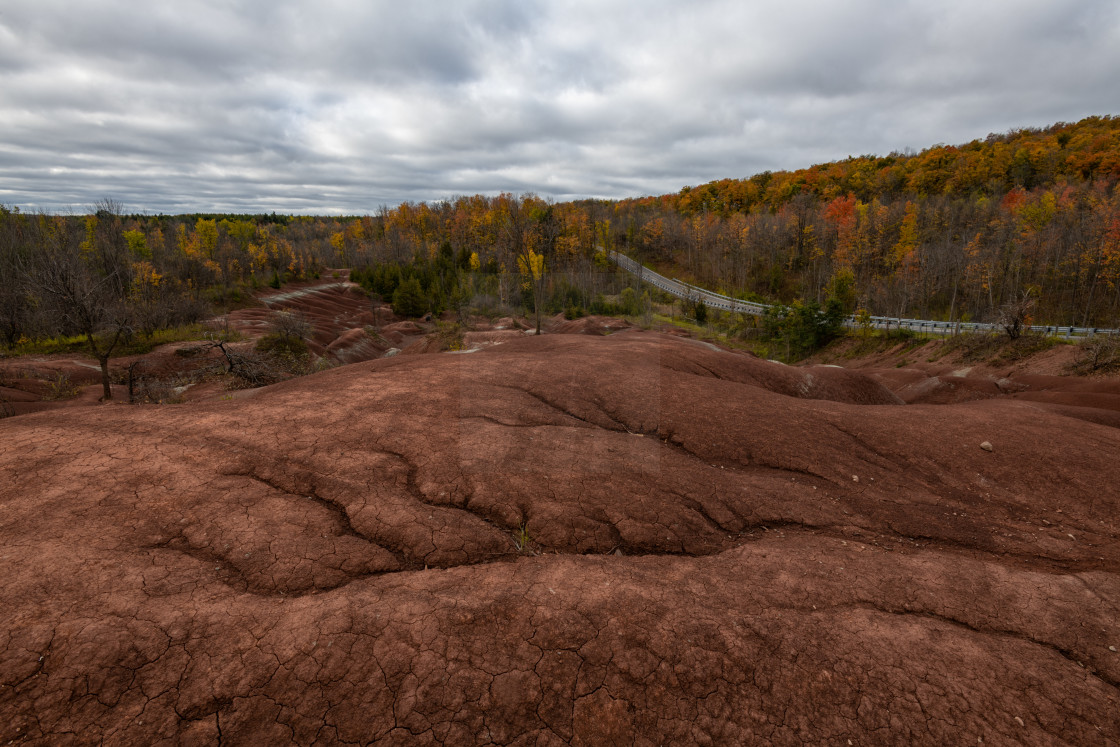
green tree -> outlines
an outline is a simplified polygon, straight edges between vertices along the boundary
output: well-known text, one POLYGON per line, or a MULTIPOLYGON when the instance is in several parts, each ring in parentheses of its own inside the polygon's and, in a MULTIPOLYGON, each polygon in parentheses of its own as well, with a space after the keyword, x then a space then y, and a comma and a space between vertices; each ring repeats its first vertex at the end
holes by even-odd
POLYGON ((816 301, 803 302, 797 301, 788 306, 776 305, 769 307, 763 317, 763 340, 784 344, 786 360, 794 360, 808 355, 837 336, 843 329, 844 312, 838 300, 830 297, 823 309, 816 301))
POLYGON ((426 313, 429 308, 429 300, 424 292, 418 279, 414 277, 410 277, 398 285, 392 296, 392 307, 395 314, 408 317, 419 317, 426 313))
POLYGON ((702 300, 698 300, 694 308, 694 314, 695 320, 699 325, 703 325, 706 323, 708 314, 706 305, 702 300))

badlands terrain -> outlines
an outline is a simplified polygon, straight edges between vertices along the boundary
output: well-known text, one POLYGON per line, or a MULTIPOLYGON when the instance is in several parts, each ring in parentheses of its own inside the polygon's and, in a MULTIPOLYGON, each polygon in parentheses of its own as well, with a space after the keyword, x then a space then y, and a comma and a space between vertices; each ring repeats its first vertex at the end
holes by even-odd
MULTIPOLYGON (((17 414, 0 423, 0 744, 915 744, 1117 744, 1120 726, 1120 383, 938 362, 789 367, 687 338, 598 319, 553 323, 539 338, 505 323, 465 335, 463 353, 435 353, 422 325, 383 318, 340 279, 268 306, 299 302, 315 323, 314 351, 344 365, 263 388, 230 392, 202 383, 178 405, 96 405, 88 391, 68 402, 43 402, 20 376, 30 366, 79 369, 72 360, 0 361, 17 414), (372 322, 383 330, 376 342, 359 331, 372 322)), ((264 309, 235 312, 230 322, 251 333, 264 309)), ((159 350, 148 358, 152 368, 192 359, 159 350)))

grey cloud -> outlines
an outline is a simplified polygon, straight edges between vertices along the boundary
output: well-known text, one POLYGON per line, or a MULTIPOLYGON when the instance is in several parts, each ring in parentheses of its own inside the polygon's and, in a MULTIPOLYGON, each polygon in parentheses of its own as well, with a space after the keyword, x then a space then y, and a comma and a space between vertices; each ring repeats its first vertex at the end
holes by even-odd
POLYGON ((52 209, 88 205, 106 195, 149 213, 207 209, 360 213, 405 200, 430 200, 477 192, 530 191, 560 199, 656 194, 713 179, 942 142, 962 142, 992 132, 1109 112, 1120 99, 1120 9, 1105 0, 995 0, 991 3, 792 0, 784 4, 714 0, 685 4, 660 0, 646 2, 474 0, 458 3, 189 1, 140 9, 123 0, 10 0, 0 11, 0 122, 0 202, 52 209))

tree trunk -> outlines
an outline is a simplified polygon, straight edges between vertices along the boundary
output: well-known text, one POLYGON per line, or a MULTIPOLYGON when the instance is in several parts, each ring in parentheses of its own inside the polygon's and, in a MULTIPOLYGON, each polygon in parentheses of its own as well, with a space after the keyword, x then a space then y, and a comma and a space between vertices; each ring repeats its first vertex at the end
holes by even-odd
POLYGON ((122 330, 119 326, 115 331, 112 340, 107 345, 103 351, 98 348, 94 334, 91 330, 87 330, 87 340, 92 353, 99 360, 102 376, 103 396, 101 401, 112 401, 112 395, 109 371, 109 358, 121 336, 122 330))
POLYGON ((541 334, 541 305, 543 298, 543 293, 542 280, 534 280, 534 307, 536 328, 535 332, 536 336, 541 334))
POLYGON ((959 284, 959 275, 954 281, 949 314, 949 319, 950 323, 955 322, 955 305, 959 284))
POLYGON ((98 356, 101 370, 102 378, 103 394, 102 401, 112 401, 112 395, 109 371, 109 353, 98 356))

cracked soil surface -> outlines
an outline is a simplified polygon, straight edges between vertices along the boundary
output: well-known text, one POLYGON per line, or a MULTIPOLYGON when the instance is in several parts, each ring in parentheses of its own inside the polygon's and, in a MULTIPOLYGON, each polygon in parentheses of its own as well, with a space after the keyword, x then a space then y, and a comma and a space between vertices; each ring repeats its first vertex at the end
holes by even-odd
POLYGON ((907 405, 872 377, 832 367, 791 368, 670 336, 632 330, 607 336, 557 335, 516 339, 471 355, 400 356, 337 368, 233 400, 191 405, 81 408, 0 420, 0 744, 803 744, 1117 744, 1120 739, 1120 429, 1025 400, 991 399, 948 405, 907 405))

